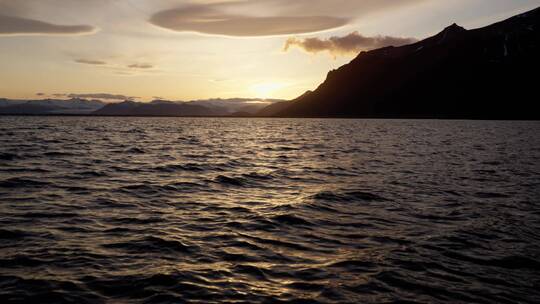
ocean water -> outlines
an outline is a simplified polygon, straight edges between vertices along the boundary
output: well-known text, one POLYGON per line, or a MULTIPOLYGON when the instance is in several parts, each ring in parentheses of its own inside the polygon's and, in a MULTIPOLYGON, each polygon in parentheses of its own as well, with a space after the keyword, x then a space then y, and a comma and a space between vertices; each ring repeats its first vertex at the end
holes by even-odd
POLYGON ((30 117, 0 117, 0 303, 393 303, 538 303, 540 296, 540 122, 265 119, 30 117))

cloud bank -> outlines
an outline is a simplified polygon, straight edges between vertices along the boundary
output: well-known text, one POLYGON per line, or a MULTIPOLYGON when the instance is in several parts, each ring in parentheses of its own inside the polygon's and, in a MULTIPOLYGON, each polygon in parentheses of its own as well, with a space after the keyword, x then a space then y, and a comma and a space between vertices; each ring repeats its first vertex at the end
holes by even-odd
POLYGON ((297 47, 309 53, 316 54, 320 52, 327 52, 334 56, 353 54, 359 53, 361 51, 375 49, 388 46, 400 46, 416 42, 418 39, 386 36, 377 36, 371 37, 365 36, 356 31, 344 36, 334 36, 327 39, 315 38, 297 39, 299 38, 290 38, 285 42, 284 51, 288 51, 293 47, 297 47))
MULTIPOLYGON (((90 99, 95 99, 114 100, 129 100, 134 99, 137 97, 133 97, 122 95, 103 93, 82 94, 75 94, 71 93, 73 94, 62 94, 63 95, 68 97, 69 98, 90 99)), ((60 95, 60 94, 56 94, 56 95, 60 95)))
POLYGON ((88 25, 59 25, 36 20, 19 17, 3 15, 0 15, 0 36, 30 35, 78 35, 94 33, 97 29, 88 25))
POLYGON ((348 19, 339 17, 323 16, 252 16, 240 14, 231 14, 220 9, 216 6, 206 5, 197 5, 158 12, 151 17, 149 21, 154 25, 171 30, 181 32, 195 32, 207 34, 244 37, 257 36, 269 36, 293 34, 307 33, 314 32, 336 28, 344 25, 348 23, 348 19))

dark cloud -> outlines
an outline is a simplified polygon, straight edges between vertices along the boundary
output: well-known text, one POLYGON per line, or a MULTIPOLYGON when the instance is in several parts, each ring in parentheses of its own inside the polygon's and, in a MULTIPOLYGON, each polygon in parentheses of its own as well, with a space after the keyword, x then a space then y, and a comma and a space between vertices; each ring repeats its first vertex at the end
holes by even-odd
POLYGON ((36 96, 44 96, 47 94, 43 93, 39 92, 41 93, 36 93, 36 96))
POLYGON ((344 18, 327 16, 254 16, 231 14, 224 11, 217 5, 198 5, 162 11, 155 14, 150 18, 150 23, 160 27, 176 31, 185 32, 196 32, 210 34, 232 36, 267 36, 293 34, 315 32, 339 27, 348 23, 348 19, 344 18))
POLYGON ((153 65, 149 64, 141 63, 143 64, 138 63, 140 64, 134 64, 128 65, 128 68, 135 69, 150 69, 154 67, 153 65))
POLYGON ((388 46, 397 46, 404 45, 416 42, 417 40, 413 38, 406 38, 386 36, 376 36, 370 37, 362 35, 356 31, 345 36, 334 36, 327 39, 315 38, 297 39, 299 38, 290 38, 285 42, 284 51, 288 51, 292 47, 298 47, 309 53, 329 52, 333 56, 352 54, 365 50, 375 49, 388 46))
POLYGON ((5 35, 11 36, 14 35, 76 35, 92 33, 96 30, 94 27, 86 25, 58 25, 41 21, 19 17, 12 16, 0 15, 0 36, 5 35))
POLYGON ((104 93, 93 93, 91 94, 67 94, 63 95, 69 98, 82 98, 80 99, 89 98, 97 99, 114 100, 129 100, 137 98, 123 95, 110 94, 104 93))
POLYGON ((74 61, 77 63, 83 64, 94 65, 106 65, 107 63, 107 62, 99 60, 83 59, 75 59, 74 61))

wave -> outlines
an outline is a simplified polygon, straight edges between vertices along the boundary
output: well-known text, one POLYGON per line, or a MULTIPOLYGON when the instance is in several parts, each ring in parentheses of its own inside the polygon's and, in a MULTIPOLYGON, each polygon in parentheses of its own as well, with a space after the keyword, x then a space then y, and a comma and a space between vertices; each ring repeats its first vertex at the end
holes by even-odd
MULTIPOLYGON (((31 292, 20 292, 8 298, 8 302, 21 303, 94 303, 104 302, 104 297, 100 296, 93 292, 82 286, 78 282, 36 278, 29 279, 18 276, 10 275, 0 275, 0 285, 5 290, 31 290, 31 292)), ((2 295, 1 297, 5 299, 2 295)))
POLYGON ((32 235, 27 232, 19 230, 16 230, 0 229, 0 239, 5 240, 14 240, 26 238, 27 237, 32 235))
POLYGON ((42 180, 28 179, 30 178, 13 177, 15 178, 11 178, 4 180, 0 181, 0 188, 31 188, 48 186, 53 185, 49 182, 47 182, 42 180))
POLYGON ((27 212, 25 213, 18 214, 19 217, 27 218, 42 219, 54 219, 69 218, 73 218, 81 216, 77 213, 69 212, 27 212))
POLYGON ((36 258, 32 258, 25 256, 18 255, 18 256, 13 257, 5 259, 4 258, 0 258, 0 268, 5 268, 5 269, 9 268, 30 267, 36 267, 49 265, 50 261, 37 259, 36 258))
POLYGON ((373 202, 384 202, 388 201, 388 199, 373 193, 358 191, 343 191, 337 192, 327 191, 323 191, 309 197, 314 200, 328 201, 347 202, 356 202, 360 201, 373 202))
POLYGON ((109 175, 108 173, 101 171, 89 170, 91 171, 84 171, 77 174, 84 177, 108 177, 109 175))
POLYGON ((310 226, 314 225, 314 224, 305 219, 302 218, 298 216, 288 214, 284 214, 282 215, 278 215, 271 218, 272 221, 282 224, 296 226, 310 226))
POLYGON ((216 177, 214 181, 219 184, 226 186, 242 187, 246 186, 247 182, 247 180, 243 178, 237 177, 229 177, 224 175, 220 175, 216 177))
POLYGON ((62 151, 51 151, 47 152, 44 152, 43 155, 47 157, 53 157, 57 158, 64 157, 68 157, 75 156, 75 154, 73 153, 62 151))
POLYGON ((153 236, 148 236, 143 238, 130 240, 125 242, 121 242, 111 243, 103 245, 103 247, 109 249, 124 250, 129 252, 138 253, 189 253, 194 251, 198 247, 184 244, 180 241, 175 240, 171 240, 153 236))
POLYGON ((501 258, 492 258, 476 257, 457 252, 452 251, 444 252, 444 255, 450 258, 472 263, 476 265, 490 266, 495 267, 511 269, 524 269, 534 271, 540 270, 540 260, 534 259, 529 257, 516 255, 500 257, 501 258))
POLYGON ((223 170, 220 167, 206 164, 192 163, 189 163, 185 164, 172 164, 155 167, 154 170, 164 172, 171 173, 179 171, 203 172, 208 171, 219 171, 223 170))
POLYGON ((126 153, 129 154, 144 154, 146 153, 144 149, 136 147, 132 147, 128 149, 124 152, 126 153))
POLYGON ((1 152, 0 155, 0 160, 12 161, 20 158, 20 155, 18 154, 13 153, 1 152))
POLYGON ((296 250, 305 251, 310 251, 311 249, 305 246, 298 243, 281 240, 274 239, 254 236, 250 236, 243 234, 240 235, 245 238, 253 241, 256 243, 263 245, 268 245, 287 248, 296 250))
POLYGON ((248 173, 242 174, 243 177, 248 179, 259 180, 272 180, 276 178, 272 173, 266 172, 250 172, 248 173))

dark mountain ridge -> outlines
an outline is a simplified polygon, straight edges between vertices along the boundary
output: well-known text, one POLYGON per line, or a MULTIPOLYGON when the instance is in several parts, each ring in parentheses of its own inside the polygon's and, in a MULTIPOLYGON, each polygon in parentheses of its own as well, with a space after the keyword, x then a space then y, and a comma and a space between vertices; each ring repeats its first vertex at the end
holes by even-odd
POLYGON ((92 113, 93 115, 108 116, 204 116, 252 116, 266 106, 275 102, 280 102, 280 100, 268 100, 237 98, 230 99, 218 99, 198 100, 185 102, 179 101, 156 100, 149 102, 144 102, 126 101, 119 103, 108 104, 96 111, 92 113))
POLYGON ((211 116, 215 113, 210 109, 199 105, 183 104, 160 100, 156 100, 149 103, 136 102, 132 101, 126 101, 119 103, 111 103, 92 113, 93 115, 114 116, 211 116))
POLYGON ((536 9, 484 28, 468 30, 453 24, 434 36, 413 44, 400 47, 389 47, 361 53, 348 64, 329 73, 325 82, 313 92, 305 94, 289 103, 284 109, 265 115, 266 108, 260 112, 260 116, 299 117, 350 117, 373 118, 434 118, 465 119, 540 119, 539 111, 535 110, 537 105, 536 88, 539 79, 535 76, 540 66, 540 31, 538 27, 540 19, 540 9, 536 9))
POLYGON ((32 100, 18 100, 0 99, 0 114, 19 115, 43 115, 66 114, 89 114, 106 105, 102 101, 74 98, 67 100, 52 99, 32 100))
POLYGON ((187 101, 173 101, 157 99, 150 102, 142 102, 130 100, 117 103, 109 103, 98 100, 91 100, 75 98, 67 100, 59 99, 21 100, 13 100, 4 98, 0 98, 0 115, 85 115, 108 116, 252 116, 259 111, 269 105, 284 101, 276 99, 240 98, 219 99, 221 98, 187 101))

